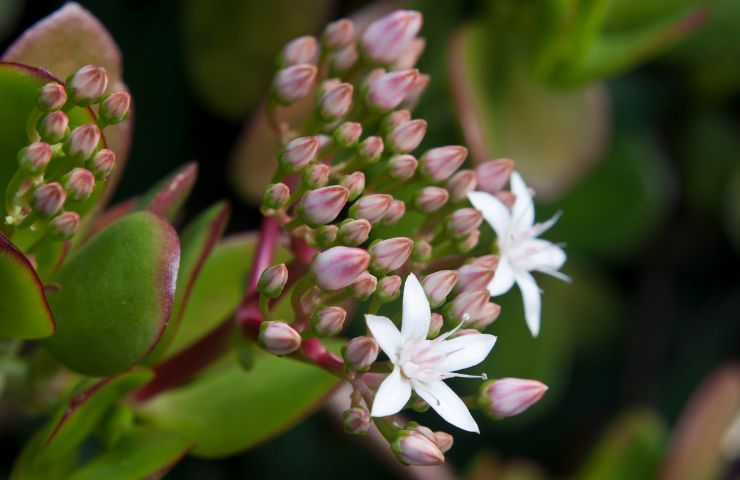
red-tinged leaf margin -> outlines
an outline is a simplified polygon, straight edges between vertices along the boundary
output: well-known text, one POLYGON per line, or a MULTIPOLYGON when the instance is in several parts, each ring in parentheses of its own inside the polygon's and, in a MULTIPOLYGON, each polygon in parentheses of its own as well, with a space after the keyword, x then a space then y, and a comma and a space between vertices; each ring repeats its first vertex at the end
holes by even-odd
POLYGON ((89 232, 85 235, 87 239, 91 238, 113 222, 134 211, 139 199, 135 197, 116 204, 102 212, 101 214, 97 216, 89 232))
POLYGON ((198 172, 198 165, 194 162, 190 162, 179 170, 162 184, 156 187, 156 193, 151 197, 147 195, 141 200, 142 204, 140 206, 164 217, 170 219, 175 215, 190 193, 196 181, 198 172))

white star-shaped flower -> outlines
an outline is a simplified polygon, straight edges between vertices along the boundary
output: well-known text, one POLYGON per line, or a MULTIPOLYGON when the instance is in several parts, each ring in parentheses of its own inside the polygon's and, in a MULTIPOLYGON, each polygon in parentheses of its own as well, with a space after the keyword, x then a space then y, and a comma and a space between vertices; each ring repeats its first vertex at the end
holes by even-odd
POLYGON ((434 409, 446 421, 466 431, 479 432, 478 426, 463 401, 443 380, 452 377, 479 377, 452 372, 479 364, 486 358, 496 342, 496 336, 485 334, 470 334, 447 340, 457 328, 432 340, 427 339, 431 316, 430 305, 422 286, 414 275, 410 274, 406 280, 403 295, 402 327, 400 332, 391 320, 383 316, 366 315, 366 323, 379 345, 393 364, 393 370, 380 386, 373 402, 371 415, 378 417, 392 415, 400 411, 411 397, 412 389, 434 409))
POLYGON ((526 322, 533 336, 537 336, 540 328, 541 292, 531 273, 536 270, 567 281, 570 279, 559 271, 566 260, 566 253, 557 245, 537 237, 551 227, 558 220, 558 215, 543 223, 534 224, 534 207, 531 191, 517 172, 513 172, 510 179, 511 191, 516 197, 511 210, 497 198, 489 193, 477 191, 468 194, 469 200, 477 210, 481 211, 486 221, 496 233, 500 259, 494 278, 487 287, 492 296, 498 296, 508 291, 516 281, 523 298, 526 322))

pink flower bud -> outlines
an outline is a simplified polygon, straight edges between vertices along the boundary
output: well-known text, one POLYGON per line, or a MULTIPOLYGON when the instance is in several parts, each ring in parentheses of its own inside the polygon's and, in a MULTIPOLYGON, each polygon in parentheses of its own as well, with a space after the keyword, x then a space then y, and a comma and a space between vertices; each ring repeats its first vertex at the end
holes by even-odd
POLYGON ((78 159, 86 160, 90 158, 99 144, 101 135, 97 126, 93 124, 86 124, 73 129, 64 145, 66 154, 72 157, 78 159))
POLYGON ((66 138, 69 133, 69 120, 66 114, 61 111, 54 111, 41 118, 37 126, 38 132, 42 140, 52 144, 60 142, 66 138))
POLYGON ((438 313, 432 313, 430 321, 430 324, 428 332, 428 338, 433 338, 439 335, 440 331, 444 324, 444 320, 442 316, 438 313))
POLYGON ((448 294, 451 292, 458 280, 458 272, 454 270, 441 270, 426 276, 423 281, 423 287, 432 308, 437 307, 445 303, 448 294))
POLYGON ((49 224, 50 231, 54 236, 65 239, 71 238, 78 229, 80 222, 80 216, 75 212, 63 212, 52 220, 49 224))
POLYGON ((321 152, 325 151, 329 147, 333 145, 333 139, 331 136, 323 134, 317 134, 316 137, 318 144, 318 151, 321 152))
POLYGON ((312 36, 303 36, 295 39, 286 44, 282 50, 280 59, 283 66, 289 66, 301 64, 315 64, 317 59, 318 47, 317 40, 312 36))
POLYGON ((389 160, 387 168, 388 170, 388 174, 392 179, 403 181, 408 180, 413 177, 414 174, 418 165, 418 161, 411 155, 407 154, 402 154, 400 155, 396 155, 389 160))
POLYGON ((368 272, 364 272, 359 275, 351 285, 351 292, 353 297, 361 301, 365 301, 374 293, 377 287, 377 277, 376 277, 368 272))
POLYGON ((512 172, 514 171, 515 165, 513 161, 508 159, 499 159, 485 162, 480 165, 476 168, 477 183, 480 190, 493 194, 501 191, 508 182, 512 172))
POLYGON ((368 369, 377 358, 379 351, 379 346, 374 338, 368 336, 354 337, 349 343, 342 348, 342 356, 345 362, 345 366, 350 369, 358 371, 363 371, 368 369))
POLYGON ((349 195, 348 189, 340 185, 333 185, 309 191, 304 194, 298 206, 298 214, 303 221, 310 226, 316 226, 329 223, 337 217, 347 202, 349 195))
POLYGON ((466 159, 468 152, 467 148, 460 146, 446 146, 432 149, 427 151, 421 158, 421 170, 426 176, 435 181, 443 181, 450 177, 462 164, 466 159))
POLYGON ((396 237, 373 243, 368 250, 372 257, 371 267, 380 272, 387 272, 397 270, 405 264, 411 255, 414 242, 410 238, 404 237, 396 237))
POLYGON ((454 437, 447 432, 439 431, 435 431, 434 434, 434 440, 437 445, 442 453, 445 453, 450 450, 453 445, 454 441, 454 437))
POLYGON ((508 191, 504 191, 502 190, 494 194, 507 208, 512 209, 515 202, 516 196, 512 192, 508 191))
POLYGON ((468 253, 477 246, 480 238, 480 231, 476 230, 472 232, 465 238, 456 244, 457 250, 461 253, 468 253))
POLYGON ((349 44, 330 55, 330 66, 332 72, 341 74, 349 70, 356 63, 359 58, 359 54, 355 45, 356 44, 349 44))
POLYGON ((324 297, 324 295, 318 286, 312 286, 301 295, 298 304, 301 312, 302 312, 306 315, 311 315, 315 311, 318 306, 322 304, 324 297))
POLYGON ((316 230, 315 235, 315 240, 318 245, 324 248, 327 248, 333 244, 336 240, 338 234, 339 228, 335 225, 322 225, 316 230))
POLYGON ((391 132, 397 127, 412 120, 411 113, 408 109, 405 109, 394 111, 385 116, 381 124, 381 129, 385 132, 391 132))
POLYGON ((343 223, 339 229, 338 236, 339 240, 343 245, 352 246, 357 246, 363 243, 368 239, 372 226, 369 221, 362 219, 349 219, 343 223))
POLYGON ((444 188, 436 187, 424 187, 416 196, 414 202, 416 208, 425 213, 430 213, 436 211, 446 204, 449 198, 449 193, 444 188))
POLYGON ((465 208, 454 211, 447 220, 446 225, 447 230, 454 238, 462 238, 469 235, 479 227, 483 220, 483 216, 481 212, 472 208, 465 208))
POLYGON ((386 211, 382 219, 382 223, 387 225, 391 225, 399 221, 405 214, 405 203, 400 200, 393 200, 386 211))
POLYGON ((30 175, 38 175, 44 172, 52 157, 52 149, 47 143, 41 142, 35 142, 20 150, 18 156, 18 164, 21 170, 30 175))
POLYGON ((376 296, 381 302, 385 303, 393 301, 400 296, 402 281, 401 277, 397 275, 384 276, 379 280, 378 287, 376 291, 376 296))
POLYGON ((496 419, 501 419, 519 414, 526 410, 539 401, 548 389, 546 385, 536 380, 513 378, 504 378, 487 382, 480 388, 479 403, 481 410, 496 419))
POLYGON ((34 193, 34 207, 38 213, 45 217, 52 217, 57 214, 64 204, 66 200, 66 193, 62 186, 56 182, 43 185, 36 189, 34 193))
POLYGON ((434 441, 430 439, 426 436, 416 431, 403 430, 398 435, 392 444, 392 450, 401 462, 408 465, 425 466, 438 465, 444 463, 444 455, 434 441))
POLYGON ((354 34, 354 25, 352 21, 347 19, 341 19, 328 24, 325 28, 322 37, 323 44, 329 49, 337 49, 347 46, 352 41, 354 34))
POLYGON ((360 171, 357 171, 345 176, 340 180, 340 184, 346 187, 349 191, 349 201, 353 201, 362 194, 365 187, 365 177, 364 173, 360 171))
POLYGON ((418 104, 423 94, 426 90, 430 82, 431 78, 429 75, 424 74, 420 74, 406 95, 402 103, 404 107, 411 109, 415 108, 418 104))
POLYGON ((374 163, 379 160, 384 150, 384 143, 381 137, 375 136, 369 136, 361 142, 358 148, 358 153, 363 161, 367 163, 374 163))
POLYGON ((373 81, 369 86, 367 94, 367 100, 370 105, 381 111, 389 111, 395 109, 404 99, 414 85, 419 74, 418 70, 414 69, 395 71, 384 74, 373 81))
POLYGON ((108 76, 107 72, 102 66, 94 65, 88 65, 79 69, 67 82, 67 91, 71 99, 77 104, 81 106, 87 106, 97 102, 104 94, 108 85, 108 76))
POLYGON ((487 290, 477 290, 462 293, 455 298, 446 308, 446 316, 449 316, 454 322, 458 322, 462 320, 465 315, 468 320, 475 318, 488 302, 490 294, 487 290))
POLYGON ((258 292, 268 298, 277 298, 282 292, 288 280, 288 270, 285 264, 277 264, 279 265, 274 265, 264 270, 261 275, 258 284, 258 292))
POLYGON ((487 255, 475 258, 471 263, 475 265, 482 266, 492 269, 497 268, 499 261, 499 257, 496 255, 487 255))
POLYGON ((275 321, 264 321, 260 326, 258 344, 264 349, 276 355, 287 355, 297 350, 301 344, 301 337, 299 333, 289 325, 283 322, 275 321))
POLYGON ((356 145, 362 132, 362 125, 357 122, 345 122, 335 129, 333 133, 333 137, 339 146, 346 148, 348 148, 356 145))
POLYGON ((350 434, 359 435, 366 435, 369 429, 371 422, 370 414, 366 408, 357 407, 353 407, 343 411, 343 423, 345 432, 350 434))
POLYGON ((423 19, 421 13, 409 10, 397 10, 371 23, 362 35, 361 44, 365 55, 374 62, 381 64, 391 64, 397 60, 411 44, 416 37, 422 26, 423 19))
POLYGON ((116 159, 115 154, 112 150, 106 149, 100 149, 94 156, 92 162, 92 170, 97 179, 105 179, 110 175, 115 167, 116 159))
POLYGON ((452 202, 460 202, 466 200, 468 194, 476 189, 477 184, 475 171, 471 170, 460 170, 453 175, 446 183, 446 187, 450 194, 450 198, 452 202))
POLYGON ((68 193, 70 198, 76 201, 83 201, 89 198, 93 191, 95 184, 95 178, 92 172, 83 168, 75 168, 63 177, 64 187, 68 193))
POLYGON ((431 244, 425 240, 417 240, 414 247, 413 256, 414 260, 420 262, 424 262, 430 259, 433 250, 431 244))
POLYGON ((306 64, 301 64, 288 67, 278 71, 273 82, 274 89, 277 100, 282 104, 289 105, 307 96, 311 90, 318 72, 314 65, 306 64))
POLYGON ((330 306, 314 313, 311 318, 311 324, 314 331, 317 335, 322 337, 338 335, 344 327, 347 313, 343 308, 336 306, 330 306))
POLYGON ((422 38, 415 38, 396 61, 394 65, 394 69, 399 70, 407 69, 415 67, 419 59, 423 53, 427 42, 422 38))
POLYGON ((301 170, 313 160, 318 150, 319 144, 317 138, 312 136, 294 138, 286 146, 280 157, 280 164, 283 169, 288 172, 295 172, 301 170))
POLYGON ((67 94, 63 85, 55 82, 44 84, 41 89, 37 98, 37 104, 40 110, 44 112, 49 112, 61 109, 67 101, 67 94))
POLYGON ((466 325, 479 330, 482 330, 493 323, 499 316, 501 311, 500 305, 489 301, 477 314, 475 318, 471 318, 470 321, 466 322, 466 325))
POLYGON ((329 121, 333 121, 346 114, 352 102, 353 90, 352 84, 346 83, 341 83, 326 90, 318 101, 319 113, 322 119, 329 121))
POLYGON ((367 220, 373 225, 381 221, 393 200, 393 196, 386 194, 374 194, 361 197, 349 208, 349 216, 356 218, 363 218, 367 220))
POLYGON ((263 207, 271 209, 280 209, 287 205, 290 199, 290 190, 288 186, 283 183, 277 183, 268 185, 263 196, 263 207))
POLYGON ((125 91, 119 91, 108 96, 101 104, 99 110, 99 116, 105 121, 110 124, 119 123, 128 117, 130 110, 131 97, 129 93, 125 91))
POLYGON ((427 129, 427 123, 425 120, 418 119, 400 124, 394 128, 387 139, 387 143, 392 151, 403 153, 407 153, 416 149, 423 139, 427 129))
POLYGON ((317 255, 314 259, 311 266, 311 271, 315 275, 317 283, 320 287, 326 290, 339 290, 351 285, 358 276, 366 270, 370 262, 370 256, 367 251, 357 248, 339 246, 331 248, 317 255))
POLYGON ((304 171, 303 180, 306 187, 313 189, 325 186, 329 181, 330 167, 325 164, 321 163, 310 166, 304 171))
POLYGON ((462 292, 486 289, 488 285, 492 280, 494 276, 494 269, 488 266, 472 263, 461 266, 458 270, 459 279, 456 290, 462 292))

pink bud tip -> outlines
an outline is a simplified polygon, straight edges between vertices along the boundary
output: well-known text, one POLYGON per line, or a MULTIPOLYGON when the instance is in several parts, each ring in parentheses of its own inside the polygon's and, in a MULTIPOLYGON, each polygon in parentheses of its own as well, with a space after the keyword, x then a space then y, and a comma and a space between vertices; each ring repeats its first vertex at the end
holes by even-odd
POLYGON ((314 65, 306 64, 301 64, 288 67, 281 70, 276 74, 273 84, 277 100, 282 103, 289 105, 307 96, 310 92, 313 86, 317 73, 317 69, 314 65))
POLYGON ((50 113, 41 119, 38 125, 38 132, 43 141, 54 144, 59 142, 65 139, 69 132, 69 120, 66 114, 61 111, 55 111, 50 113))
POLYGON ((313 160, 318 150, 319 144, 317 138, 312 136, 294 138, 286 146, 280 157, 280 163, 282 168, 289 172, 293 172, 301 170, 313 160))
POLYGON ((102 66, 94 65, 87 65, 78 70, 68 81, 67 86, 68 93, 74 102, 81 106, 87 106, 97 102, 104 95, 108 85, 108 75, 106 70, 102 66))
POLYGON ((475 169, 478 185, 478 189, 489 193, 494 194, 502 190, 509 181, 511 174, 515 170, 515 165, 513 161, 509 159, 500 159, 484 162, 475 169))
POLYGON ((299 333, 286 323, 275 321, 264 321, 260 326, 260 330, 258 340, 259 345, 264 349, 276 355, 287 355, 297 350, 301 344, 301 337, 299 333))
POLYGON ((369 252, 372 256, 372 268, 380 272, 387 272, 397 270, 405 264, 411 255, 414 242, 410 238, 404 237, 397 237, 379 241, 375 243, 369 248, 369 252))
POLYGON ((438 313, 432 313, 430 321, 430 324, 428 332, 428 338, 433 338, 439 335, 440 331, 444 324, 444 320, 442 316, 438 313))
POLYGON ((338 83, 340 84, 327 89, 322 95, 318 102, 319 108, 319 113, 322 118, 327 121, 333 121, 346 114, 352 102, 353 92, 353 88, 352 84, 346 83, 338 83))
POLYGON ((362 125, 357 122, 345 122, 335 129, 333 133, 333 136, 339 146, 346 148, 351 147, 356 145, 362 132, 362 125))
POLYGON ((349 194, 349 190, 340 184, 320 188, 306 192, 303 196, 298 207, 298 213, 305 223, 311 226, 316 226, 328 223, 334 220, 339 214, 348 200, 349 194))
POLYGON ((425 50, 426 42, 423 38, 415 38, 396 61, 394 65, 394 69, 401 70, 415 67, 419 59, 425 50))
POLYGON ((384 276, 379 282, 376 294, 380 301, 385 303, 397 299, 400 295, 402 280, 400 276, 396 275, 384 276))
POLYGON ((330 64, 332 72, 339 73, 343 73, 349 70, 356 63, 359 58, 359 54, 355 45, 353 44, 349 44, 330 55, 330 64))
POLYGON ((377 358, 379 351, 379 346, 374 338, 367 336, 353 338, 349 343, 342 348, 342 356, 345 362, 346 367, 354 370, 361 371, 367 370, 377 358))
POLYGON ((417 195, 415 199, 415 205, 421 212, 428 213, 434 212, 446 204, 449 198, 449 194, 446 189, 438 187, 424 187, 417 195))
POLYGON ((472 208, 463 208, 452 213, 448 219, 446 225, 448 232, 456 238, 462 238, 469 235, 479 227, 483 220, 483 216, 481 212, 472 208))
POLYGON ((278 264, 265 269, 261 275, 258 284, 258 292, 268 298, 276 298, 281 294, 288 280, 288 270, 285 264, 278 264))
POLYGON ((83 168, 75 168, 63 177, 64 186, 70 197, 71 198, 76 201, 83 201, 90 197, 93 191, 95 184, 95 178, 92 172, 83 168))
POLYGON ((63 85, 55 82, 48 83, 41 88, 37 100, 37 104, 40 110, 46 112, 56 111, 63 107, 67 100, 67 94, 63 85))
POLYGON ((320 287, 326 290, 340 290, 352 284, 356 278, 366 270, 370 262, 370 256, 367 251, 357 248, 339 246, 331 248, 317 255, 314 259, 311 266, 311 271, 315 275, 317 283, 320 287))
POLYGON ((347 313, 343 308, 336 306, 330 306, 314 313, 311 318, 311 325, 316 334, 320 336, 333 336, 339 334, 344 327, 347 313))
POLYGON ((460 146, 446 146, 432 149, 426 152, 421 159, 421 169, 424 174, 434 181, 443 181, 447 179, 460 167, 467 157, 468 152, 467 148, 460 146))
POLYGON ((329 49, 337 49, 345 47, 352 41, 354 34, 354 26, 353 22, 347 19, 341 19, 327 25, 323 33, 322 39, 325 46, 329 49))
POLYGON ((499 317, 501 310, 500 305, 489 301, 484 307, 480 309, 475 318, 473 318, 465 324, 476 329, 483 330, 494 322, 499 317))
POLYGON ((442 305, 445 301, 448 294, 451 292, 458 280, 458 272, 454 270, 442 270, 426 276, 423 282, 423 287, 432 308, 442 305))
POLYGON ((303 180, 307 188, 311 188, 313 189, 323 187, 329 182, 330 168, 328 165, 321 163, 310 166, 304 171, 303 180))
POLYGON ((286 44, 281 53, 281 59, 284 66, 289 66, 301 64, 316 64, 318 49, 318 44, 316 40, 313 36, 303 36, 293 40, 286 44))
POLYGON ((486 267, 491 269, 495 269, 498 265, 499 261, 499 257, 496 255, 486 255, 479 257, 475 258, 471 263, 475 265, 486 267))
POLYGON ((540 400, 548 389, 546 385, 536 380, 513 378, 503 378, 496 380, 489 381, 482 386, 479 401, 482 409, 494 418, 501 419, 522 413, 540 400))
POLYGON ((427 129, 427 123, 425 120, 415 119, 401 124, 395 127, 390 134, 388 140, 389 148, 393 151, 403 153, 407 153, 416 149, 423 139, 427 129))
POLYGON ((382 223, 387 225, 391 225, 397 222, 405 215, 405 211, 406 207, 404 202, 400 200, 393 200, 386 211, 382 219, 382 223))
POLYGON ((340 242, 347 246, 357 246, 363 243, 368 239, 372 226, 369 221, 362 219, 353 219, 344 222, 339 229, 338 236, 340 242))
POLYGON ((507 208, 512 209, 515 202, 516 196, 512 192, 504 190, 494 193, 496 198, 500 200, 507 208))
POLYGON ((466 237, 456 245, 457 249, 460 253, 468 253, 477 246, 480 239, 480 230, 475 230, 466 237))
POLYGON ((353 407, 343 412, 343 423, 345 432, 350 434, 359 435, 366 435, 369 429, 371 421, 370 414, 366 408, 357 407, 353 407))
POLYGON ((131 95, 125 91, 119 91, 108 96, 101 104, 99 110, 99 114, 102 119, 111 124, 119 123, 128 117, 130 111, 131 95))
POLYGON ((327 248, 336 242, 339 229, 336 225, 321 225, 315 232, 314 237, 316 242, 319 246, 323 248, 327 248))
POLYGON ((52 150, 49 144, 42 142, 35 142, 21 149, 18 155, 18 163, 20 168, 25 172, 32 175, 38 175, 42 173, 51 160, 52 154, 52 150))
POLYGON ((453 321, 458 322, 466 318, 469 320, 473 318, 477 318, 480 312, 488 302, 490 294, 488 290, 481 290, 465 292, 457 296, 448 307, 448 313, 453 321))
POLYGON ((49 225, 52 233, 65 239, 72 237, 79 227, 80 221, 80 216, 75 212, 63 212, 52 220, 49 225))
POLYGON ((435 442, 439 448, 442 453, 445 453, 450 450, 453 445, 454 441, 454 437, 448 433, 442 431, 434 432, 434 438, 435 442))
POLYGON ((476 189, 477 183, 475 170, 461 170, 457 172, 447 181, 446 186, 450 194, 451 201, 456 202, 460 202, 467 199, 468 194, 476 189))
POLYGON ((370 105, 382 111, 390 111, 397 107, 404 99, 415 83, 419 73, 417 69, 411 69, 407 70, 394 71, 383 75, 372 81, 368 89, 367 98, 370 105))
POLYGON ((51 217, 57 214, 64 204, 66 200, 66 193, 62 186, 56 182, 43 185, 36 189, 34 196, 34 207, 42 216, 51 217))
POLYGON ((488 285, 492 280, 494 276, 494 269, 485 265, 472 263, 461 266, 458 270, 459 278, 457 286, 457 291, 462 292, 486 289, 488 285))
POLYGON ((283 183, 277 183, 268 185, 263 196, 263 205, 265 208, 276 209, 280 209, 287 205, 287 204, 290 199, 290 190, 288 186, 283 183))
POLYGON ((403 430, 399 433, 392 445, 392 449, 401 462, 408 465, 425 466, 438 465, 444 463, 445 458, 437 444, 426 436, 416 431, 403 430))
POLYGON ((364 32, 361 41, 362 48, 368 58, 379 64, 390 64, 396 61, 406 51, 418 34, 422 26, 423 18, 420 12, 406 10, 397 10, 371 23, 364 32))
POLYGON ((398 155, 391 158, 388 163, 388 174, 392 179, 404 181, 412 178, 418 166, 418 162, 412 155, 406 154, 398 155))
POLYGON ((386 212, 394 199, 391 195, 385 194, 374 194, 361 197, 353 204, 349 211, 349 216, 356 218, 363 218, 367 220, 372 224, 376 224, 382 220, 386 212))
POLYGON ((351 285, 351 289, 353 297, 361 301, 365 301, 376 291, 377 285, 377 277, 376 277, 368 272, 364 272, 359 275, 351 285))
POLYGON ((115 154, 112 150, 106 149, 101 149, 94 155, 92 162, 92 170, 97 178, 105 179, 111 174, 115 166, 116 159, 115 154))
POLYGON ((361 142, 358 148, 358 152, 363 161, 369 163, 373 163, 379 160, 384 150, 384 143, 381 137, 375 136, 369 136, 361 142))
POLYGON ((340 181, 340 184, 346 187, 350 192, 349 196, 349 200, 353 201, 363 193, 365 186, 365 177, 364 173, 360 171, 357 171, 343 177, 340 181))
POLYGON ((397 127, 412 120, 411 113, 408 109, 402 109, 400 110, 394 111, 385 116, 382 122, 382 127, 383 131, 387 132, 391 132, 397 127))
POLYGON ((70 134, 68 139, 65 143, 65 151, 70 157, 86 160, 90 158, 99 144, 101 136, 100 131, 96 125, 90 124, 85 124, 74 129, 70 134))

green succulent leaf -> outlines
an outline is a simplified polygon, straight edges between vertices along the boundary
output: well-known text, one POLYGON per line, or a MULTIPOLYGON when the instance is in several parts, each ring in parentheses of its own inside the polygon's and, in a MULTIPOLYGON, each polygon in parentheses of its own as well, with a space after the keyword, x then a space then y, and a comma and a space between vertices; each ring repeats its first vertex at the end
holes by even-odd
POLYGON ((41 281, 26 256, 0 232, 0 284, 2 284, 2 300, 0 300, 0 337, 7 337, 27 339, 42 338, 52 335, 55 330, 55 322, 47 301, 41 281))
POLYGON ((175 217, 191 192, 197 178, 198 168, 197 164, 193 162, 186 165, 171 175, 162 180, 149 190, 138 202, 138 209, 146 209, 171 220, 175 217))
POLYGON ((126 216, 108 226, 70 258, 54 278, 60 289, 49 295, 49 302, 57 320, 57 334, 45 342, 45 346, 57 359, 70 368, 84 374, 98 376, 113 374, 131 367, 153 348, 160 337, 171 313, 179 261, 179 243, 177 235, 169 224, 151 212, 138 212, 126 216))

